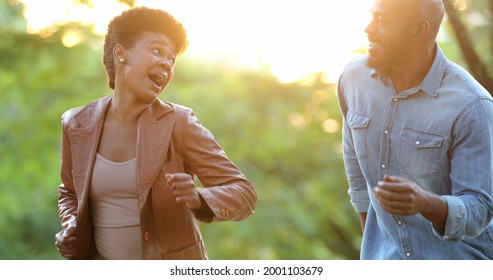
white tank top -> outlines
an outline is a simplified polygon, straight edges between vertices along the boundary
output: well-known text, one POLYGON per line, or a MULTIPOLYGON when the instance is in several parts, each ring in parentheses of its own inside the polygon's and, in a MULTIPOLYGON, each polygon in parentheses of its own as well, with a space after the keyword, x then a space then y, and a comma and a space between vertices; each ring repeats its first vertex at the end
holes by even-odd
POLYGON ((133 260, 142 258, 141 249, 141 238, 139 212, 137 203, 138 191, 136 168, 136 158, 125 162, 115 162, 107 160, 99 154, 97 154, 93 170, 89 195, 96 247, 100 255, 106 259, 129 259, 133 260))

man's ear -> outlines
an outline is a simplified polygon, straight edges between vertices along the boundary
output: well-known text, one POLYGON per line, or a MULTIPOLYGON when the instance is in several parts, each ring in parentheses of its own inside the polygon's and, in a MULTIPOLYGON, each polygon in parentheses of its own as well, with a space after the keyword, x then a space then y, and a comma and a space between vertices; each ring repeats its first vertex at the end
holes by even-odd
POLYGON ((430 31, 430 22, 427 20, 420 20, 413 25, 411 30, 413 38, 416 40, 420 40, 426 38, 428 35, 430 31))

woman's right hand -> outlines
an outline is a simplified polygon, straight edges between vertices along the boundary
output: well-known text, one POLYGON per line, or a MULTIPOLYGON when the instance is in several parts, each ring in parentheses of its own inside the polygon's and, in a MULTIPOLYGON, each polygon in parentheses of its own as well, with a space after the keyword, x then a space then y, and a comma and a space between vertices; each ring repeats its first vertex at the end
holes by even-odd
POLYGON ((56 239, 55 244, 59 253, 64 257, 68 259, 72 259, 75 258, 77 251, 77 239, 75 235, 75 217, 73 217, 66 223, 68 224, 66 228, 56 234, 55 239, 56 239))

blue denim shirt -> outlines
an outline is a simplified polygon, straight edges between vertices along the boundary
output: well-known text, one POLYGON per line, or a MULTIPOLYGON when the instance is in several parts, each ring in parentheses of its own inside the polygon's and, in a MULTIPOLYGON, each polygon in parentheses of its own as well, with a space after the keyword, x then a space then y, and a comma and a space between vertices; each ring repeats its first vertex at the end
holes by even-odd
POLYGON ((338 87, 340 107, 344 117, 343 140, 344 158, 351 202, 358 212, 368 212, 361 248, 361 259, 493 259, 493 101, 489 93, 463 69, 447 59, 437 44, 437 53, 433 65, 421 85, 398 94, 391 81, 382 79, 378 72, 366 66, 366 55, 350 62, 341 75, 338 87), (445 232, 440 232, 427 220, 419 214, 411 216, 394 216, 386 212, 380 207, 372 189, 385 174, 402 176, 411 180, 427 191, 440 195, 447 201, 448 209, 445 232))

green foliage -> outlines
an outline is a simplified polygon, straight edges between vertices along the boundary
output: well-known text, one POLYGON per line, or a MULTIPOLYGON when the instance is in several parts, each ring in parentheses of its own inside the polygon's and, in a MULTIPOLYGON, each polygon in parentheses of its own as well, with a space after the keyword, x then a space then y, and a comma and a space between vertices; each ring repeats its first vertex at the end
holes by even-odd
POLYGON ((493 75, 493 44, 492 46, 493 38, 493 33, 492 28, 493 20, 492 16, 493 10, 493 5, 491 0, 476 0, 471 2, 471 10, 467 13, 468 17, 466 24, 469 28, 471 32, 470 37, 477 52, 484 64, 488 67, 490 75, 493 75))
MULTIPOLYGON (((62 29, 48 40, 44 40, 16 28, 0 30, 0 90, 1 94, 0 111, 0 194, 0 259, 33 259, 58 258, 54 245, 54 235, 60 227, 57 215, 57 186, 60 180, 59 171, 60 116, 64 110, 95 98, 102 95, 105 78, 99 62, 99 51, 91 48, 88 43, 72 49, 65 48, 60 42, 60 36, 62 29)), ((20 7, 6 4, 7 9, 2 9, 0 21, 4 27, 15 18, 17 22, 22 19, 20 7)))

